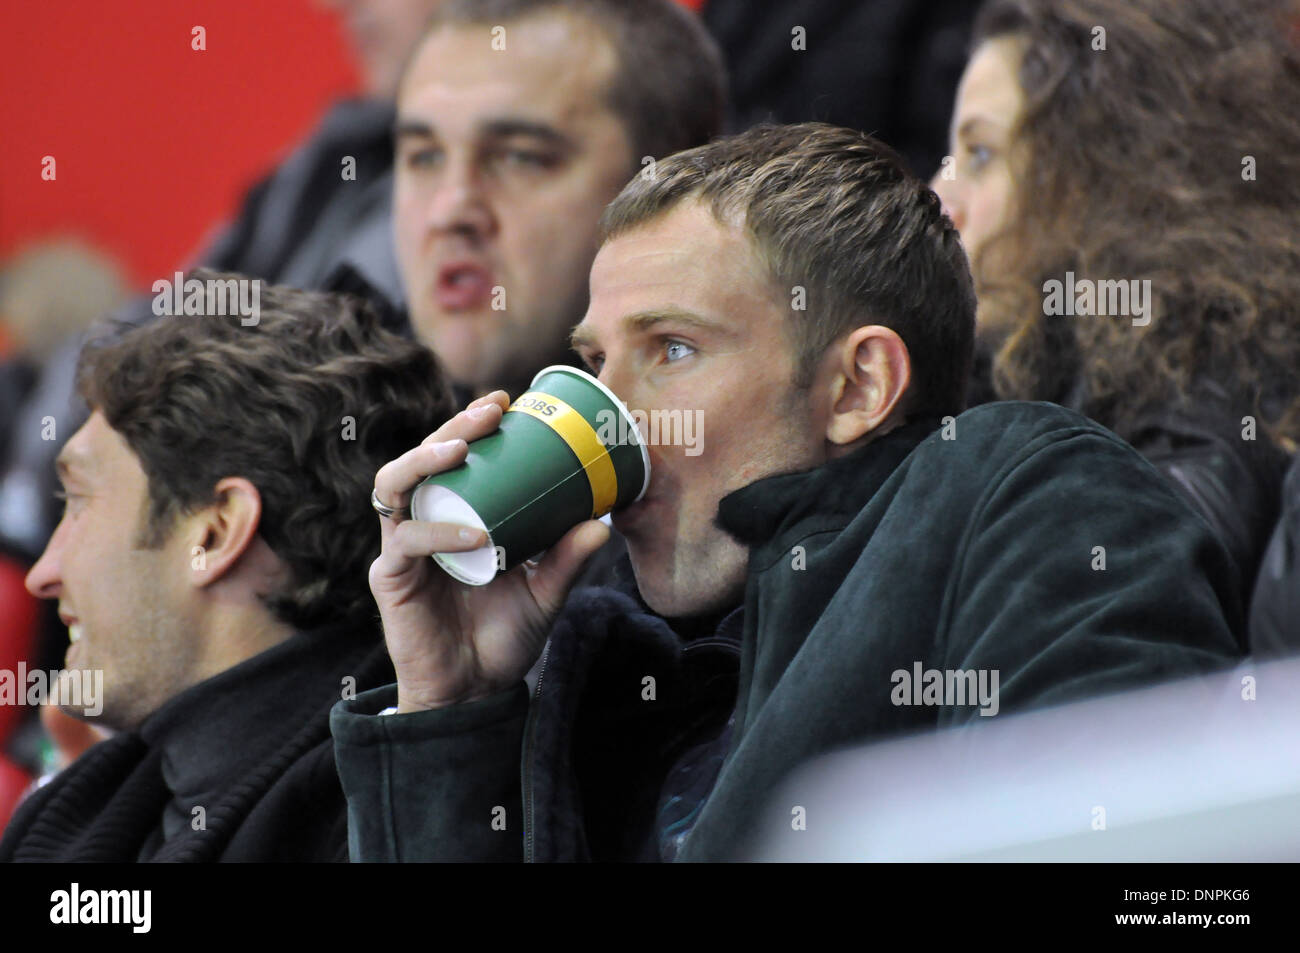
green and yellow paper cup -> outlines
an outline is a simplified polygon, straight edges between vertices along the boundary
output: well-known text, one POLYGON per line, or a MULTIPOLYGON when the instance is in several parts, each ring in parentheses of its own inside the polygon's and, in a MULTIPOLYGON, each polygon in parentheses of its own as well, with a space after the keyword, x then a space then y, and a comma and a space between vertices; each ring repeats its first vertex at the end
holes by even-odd
POLYGON ((414 491, 410 508, 413 519, 466 525, 484 530, 489 538, 485 547, 466 553, 439 553, 432 556, 453 578, 470 585, 485 585, 504 569, 509 569, 549 548, 575 525, 639 500, 650 480, 649 457, 642 435, 622 402, 604 385, 582 370, 556 364, 537 373, 528 391, 518 397, 503 415, 498 431, 471 443, 463 465, 426 479, 414 491))

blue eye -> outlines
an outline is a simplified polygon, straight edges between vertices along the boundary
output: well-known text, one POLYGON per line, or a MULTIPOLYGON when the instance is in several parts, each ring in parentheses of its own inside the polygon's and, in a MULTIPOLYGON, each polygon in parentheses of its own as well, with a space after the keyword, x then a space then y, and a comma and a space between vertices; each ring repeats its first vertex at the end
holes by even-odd
POLYGON ((682 342, 678 341, 669 341, 665 348, 665 354, 670 362, 678 361, 692 353, 694 353, 694 349, 682 342))
POLYGON ((977 171, 989 162, 993 155, 992 150, 985 146, 981 145, 972 145, 967 147, 968 161, 968 166, 973 170, 977 171))

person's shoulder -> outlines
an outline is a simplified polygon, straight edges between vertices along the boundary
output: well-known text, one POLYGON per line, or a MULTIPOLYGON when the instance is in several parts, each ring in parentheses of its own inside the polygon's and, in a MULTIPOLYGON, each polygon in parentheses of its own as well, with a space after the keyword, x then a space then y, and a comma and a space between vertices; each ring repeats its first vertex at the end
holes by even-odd
POLYGON ((1063 500, 1091 498, 1102 492, 1100 484, 1123 485, 1146 500, 1173 495, 1162 477, 1141 455, 1115 433, 1080 413, 1049 402, 1007 402, 984 403, 955 417, 945 417, 908 458, 905 482, 912 491, 932 500, 965 500, 965 505, 978 509, 979 503, 1010 494, 1026 506, 1040 500, 1057 507, 1063 500))
POLYGON ((946 465, 988 471, 1014 467, 1046 451, 1052 457, 1053 451, 1089 454, 1100 452, 1141 465, 1143 459, 1122 438, 1095 421, 1073 410, 1049 402, 999 401, 979 405, 956 416, 945 416, 918 448, 915 464, 931 458, 944 460, 946 465))
POLYGON ((977 435, 991 435, 1014 439, 1049 435, 1068 437, 1080 433, 1093 433, 1123 443, 1119 437, 1102 425, 1078 412, 1057 404, 1044 401, 994 401, 970 408, 954 419, 956 427, 970 430, 977 435))

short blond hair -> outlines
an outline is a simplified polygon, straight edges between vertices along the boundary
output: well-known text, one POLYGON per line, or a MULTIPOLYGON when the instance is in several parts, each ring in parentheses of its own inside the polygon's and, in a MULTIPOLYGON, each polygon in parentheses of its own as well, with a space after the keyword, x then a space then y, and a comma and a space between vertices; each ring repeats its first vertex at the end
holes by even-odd
POLYGON ((607 208, 601 221, 606 240, 642 225, 690 198, 706 202, 720 222, 741 224, 778 292, 789 306, 801 287, 805 308, 792 306, 788 326, 796 356, 796 385, 809 387, 818 361, 832 343, 860 325, 877 324, 892 328, 907 346, 912 364, 909 413, 957 414, 963 409, 971 368, 976 304, 967 260, 956 233, 929 186, 909 174, 895 152, 865 133, 818 123, 783 126, 765 125, 661 160, 650 173, 636 176, 607 208))

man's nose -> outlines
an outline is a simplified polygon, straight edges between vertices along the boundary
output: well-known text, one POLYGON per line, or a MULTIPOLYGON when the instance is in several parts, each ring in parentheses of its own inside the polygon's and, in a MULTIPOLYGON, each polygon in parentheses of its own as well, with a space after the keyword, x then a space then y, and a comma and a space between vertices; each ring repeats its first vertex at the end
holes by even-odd
POLYGON ((495 222, 486 188, 481 175, 470 163, 462 161, 449 164, 433 184, 427 210, 427 226, 434 232, 466 233, 479 238, 492 232, 495 222))
POLYGON ((621 400, 625 400, 624 395, 619 392, 619 370, 610 355, 606 354, 601 365, 601 372, 594 378, 613 391, 614 395, 621 400))
POLYGON ((39 559, 26 576, 25 585, 28 592, 36 598, 47 599, 55 599, 59 597, 61 590, 60 546, 59 535, 57 530, 39 559))
POLYGON ((620 399, 629 409, 633 407, 629 390, 631 382, 625 367, 619 363, 616 357, 607 353, 597 378, 602 383, 620 399))

